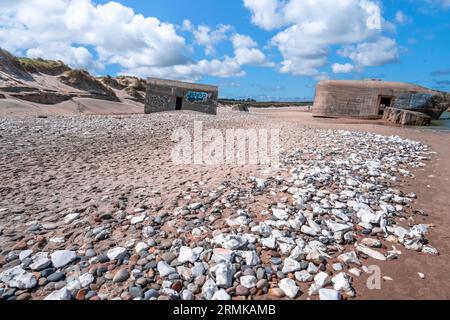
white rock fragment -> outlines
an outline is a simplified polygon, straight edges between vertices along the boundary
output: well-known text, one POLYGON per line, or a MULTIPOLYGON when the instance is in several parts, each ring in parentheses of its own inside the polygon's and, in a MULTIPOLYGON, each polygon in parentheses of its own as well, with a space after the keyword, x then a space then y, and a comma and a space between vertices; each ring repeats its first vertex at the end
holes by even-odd
POLYGON ((332 280, 333 288, 338 291, 351 292, 353 291, 351 284, 351 277, 345 273, 341 272, 333 277, 332 280))
POLYGON ((146 214, 143 214, 132 218, 130 222, 132 226, 133 225, 138 224, 143 222, 145 220, 146 216, 146 214))
POLYGON ((36 271, 40 271, 48 267, 51 263, 50 259, 48 257, 48 253, 46 252, 37 252, 33 257, 33 261, 29 266, 31 270, 36 271))
POLYGON ((296 298, 297 295, 299 291, 299 287, 296 285, 295 281, 291 280, 292 279, 284 278, 286 279, 282 279, 278 284, 280 289, 284 292, 286 296, 292 299, 296 298))
POLYGON ((139 253, 143 251, 147 251, 149 248, 149 246, 144 242, 140 242, 136 245, 135 249, 136 253, 139 253))
POLYGON ((54 267, 58 269, 64 267, 75 260, 77 257, 76 253, 74 251, 66 250, 60 250, 53 252, 50 256, 54 267))
POLYGON ((67 288, 65 287, 64 287, 59 290, 55 291, 54 291, 45 298, 43 299, 46 300, 52 300, 56 301, 67 300, 71 300, 71 294, 67 288))
POLYGON ((295 275, 296 280, 300 282, 309 282, 313 280, 313 276, 307 271, 305 270, 301 270, 303 271, 296 272, 295 275))
POLYGON ((79 281, 82 289, 88 286, 93 283, 95 279, 93 275, 89 273, 86 273, 79 277, 79 281))
POLYGON ((361 245, 357 245, 356 248, 357 251, 365 254, 374 259, 382 261, 386 261, 387 260, 385 256, 381 253, 372 249, 369 248, 361 245))
POLYGON ((199 253, 198 255, 194 250, 189 247, 184 246, 180 248, 179 256, 178 257, 178 261, 181 263, 191 262, 192 263, 196 262, 199 257, 199 253))
POLYGON ((207 300, 211 300, 215 293, 217 292, 218 288, 216 284, 212 278, 208 278, 205 282, 202 288, 202 297, 203 297, 207 300))
POLYGON ((214 294, 211 300, 222 301, 227 301, 231 300, 231 296, 223 289, 221 289, 214 293, 214 294))
POLYGON ((119 260, 124 258, 127 254, 127 249, 122 247, 116 247, 107 251, 107 257, 111 260, 119 260))
POLYGON ((215 277, 215 282, 218 287, 227 288, 231 287, 232 286, 232 282, 234 270, 231 264, 232 263, 228 263, 222 262, 211 268, 211 273, 216 276, 215 277))
POLYGON ((176 269, 167 264, 165 261, 161 261, 157 264, 157 268, 159 273, 161 277, 165 277, 171 274, 176 273, 176 269))
POLYGON ((284 210, 280 209, 272 208, 272 212, 276 219, 277 218, 279 220, 287 220, 289 218, 289 214, 284 210))
POLYGON ((290 258, 286 258, 284 261, 282 271, 285 275, 286 274, 294 272, 301 270, 301 264, 298 262, 290 258))
POLYGON ((256 287, 256 283, 257 281, 256 277, 249 275, 247 276, 242 276, 240 279, 240 284, 248 289, 252 289, 252 288, 256 287))
POLYGON ((76 220, 80 217, 80 214, 78 213, 71 213, 67 215, 66 215, 64 219, 64 223, 66 224, 70 224, 76 220))
POLYGON ((331 289, 327 289, 321 288, 323 289, 319 289, 319 296, 320 300, 327 301, 336 301, 341 300, 341 295, 338 291, 331 289))
POLYGON ((28 258, 33 254, 33 250, 24 250, 19 253, 19 260, 22 261, 27 258, 28 258))
POLYGON ((308 235, 313 237, 317 236, 317 232, 312 228, 310 226, 304 225, 300 228, 301 232, 308 235))
POLYGON ((12 288, 16 288, 20 290, 29 289, 34 288, 37 284, 37 280, 34 274, 27 272, 19 266, 14 267, 3 271, 0 275, 0 281, 5 284, 12 288))
POLYGON ((317 286, 321 288, 325 287, 326 286, 331 283, 331 278, 327 273, 323 272, 319 272, 314 278, 314 281, 317 286))

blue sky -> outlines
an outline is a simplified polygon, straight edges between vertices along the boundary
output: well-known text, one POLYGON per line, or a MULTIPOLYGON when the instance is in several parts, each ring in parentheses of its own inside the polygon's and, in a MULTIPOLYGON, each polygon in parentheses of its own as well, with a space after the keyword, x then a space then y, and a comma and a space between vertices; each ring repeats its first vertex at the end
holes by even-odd
POLYGON ((44 0, 39 2, 28 0, 2 0, 0 6, 0 45, 14 54, 64 60, 73 67, 85 68, 96 74, 130 74, 142 77, 155 76, 220 85, 221 96, 235 98, 255 98, 259 100, 309 100, 313 99, 315 83, 323 79, 352 79, 375 78, 386 80, 411 82, 450 92, 450 0, 271 0, 191 0, 118 0, 114 2, 102 0, 44 0))

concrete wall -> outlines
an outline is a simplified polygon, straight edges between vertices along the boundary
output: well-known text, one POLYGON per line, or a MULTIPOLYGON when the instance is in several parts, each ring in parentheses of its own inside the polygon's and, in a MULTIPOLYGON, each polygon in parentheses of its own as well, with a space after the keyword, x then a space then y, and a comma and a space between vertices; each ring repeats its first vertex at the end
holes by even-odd
POLYGON ((406 95, 421 93, 430 95, 432 91, 421 87, 408 84, 376 81, 322 81, 317 86, 316 91, 316 95, 313 108, 313 115, 317 117, 348 117, 368 119, 376 119, 380 118, 380 104, 382 96, 392 98, 391 107, 395 105, 396 108, 400 108, 400 101, 396 103, 397 99, 406 95))
POLYGON ((182 98, 182 110, 191 110, 215 115, 217 111, 218 88, 214 86, 195 84, 183 82, 149 78, 147 84, 145 111, 146 114, 157 112, 172 111, 176 111, 176 105, 177 97, 182 98))

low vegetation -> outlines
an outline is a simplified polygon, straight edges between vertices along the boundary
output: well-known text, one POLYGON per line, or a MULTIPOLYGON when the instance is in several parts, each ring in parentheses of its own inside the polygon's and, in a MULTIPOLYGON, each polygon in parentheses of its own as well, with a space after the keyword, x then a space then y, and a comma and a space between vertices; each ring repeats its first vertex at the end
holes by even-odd
POLYGON ((61 61, 45 60, 40 58, 34 59, 22 57, 17 59, 22 66, 27 72, 34 73, 41 73, 55 76, 71 70, 71 68, 61 61))

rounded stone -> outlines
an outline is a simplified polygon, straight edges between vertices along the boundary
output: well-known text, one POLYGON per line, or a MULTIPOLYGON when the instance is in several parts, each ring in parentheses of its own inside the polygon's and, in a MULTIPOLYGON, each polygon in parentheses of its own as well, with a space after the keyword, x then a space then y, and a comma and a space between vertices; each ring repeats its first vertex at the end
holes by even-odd
POLYGON ((126 281, 130 276, 130 275, 127 269, 121 269, 115 273, 113 280, 113 283, 120 283, 126 281))
POLYGON ((245 287, 242 285, 238 285, 236 288, 236 295, 241 296, 248 296, 250 293, 249 289, 245 287))
POLYGON ((48 282, 57 282, 63 280, 65 277, 65 273, 63 272, 56 272, 54 273, 53 273, 47 277, 48 282))

